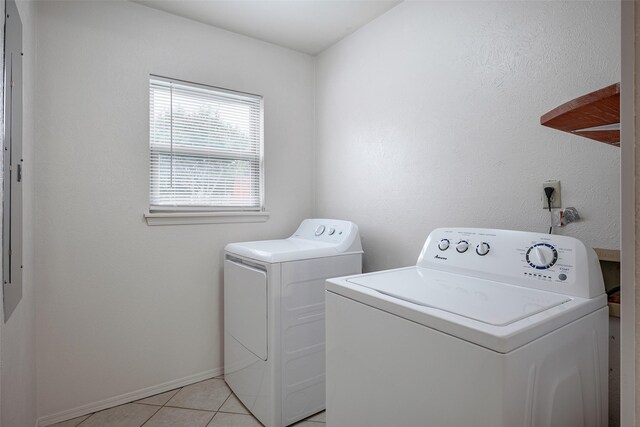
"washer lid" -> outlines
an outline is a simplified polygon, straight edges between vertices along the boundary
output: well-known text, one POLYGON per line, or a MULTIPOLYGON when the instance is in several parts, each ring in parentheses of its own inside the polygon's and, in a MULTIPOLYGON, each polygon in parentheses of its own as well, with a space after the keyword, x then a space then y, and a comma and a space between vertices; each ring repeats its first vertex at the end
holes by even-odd
POLYGON ((495 326, 506 326, 571 300, 567 296, 470 277, 422 268, 412 268, 403 270, 384 272, 350 278, 348 282, 367 287, 388 296, 422 306, 437 309, 495 326))
POLYGON ((391 314, 476 344, 497 352, 506 354, 564 326, 600 309, 607 310, 606 294, 588 299, 539 290, 447 272, 414 266, 369 274, 327 279, 326 291, 391 314))

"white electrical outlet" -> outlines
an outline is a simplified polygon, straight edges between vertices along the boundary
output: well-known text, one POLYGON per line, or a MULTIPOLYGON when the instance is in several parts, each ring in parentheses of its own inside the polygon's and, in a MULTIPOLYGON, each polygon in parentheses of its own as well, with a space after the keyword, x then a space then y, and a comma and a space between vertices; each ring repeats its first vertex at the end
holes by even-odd
POLYGON ((551 180, 542 182, 542 195, 543 209, 548 210, 549 208, 547 198, 544 189, 551 186, 554 190, 551 196, 551 209, 558 208, 562 208, 561 199, 560 181, 556 180, 551 180))

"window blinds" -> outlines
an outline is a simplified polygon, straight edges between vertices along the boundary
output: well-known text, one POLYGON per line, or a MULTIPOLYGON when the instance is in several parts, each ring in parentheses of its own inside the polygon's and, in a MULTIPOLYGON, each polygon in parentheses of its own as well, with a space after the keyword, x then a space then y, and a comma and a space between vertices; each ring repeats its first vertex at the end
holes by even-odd
POLYGON ((263 122, 262 97, 160 78, 152 77, 150 81, 150 200, 151 210, 263 210, 263 122))

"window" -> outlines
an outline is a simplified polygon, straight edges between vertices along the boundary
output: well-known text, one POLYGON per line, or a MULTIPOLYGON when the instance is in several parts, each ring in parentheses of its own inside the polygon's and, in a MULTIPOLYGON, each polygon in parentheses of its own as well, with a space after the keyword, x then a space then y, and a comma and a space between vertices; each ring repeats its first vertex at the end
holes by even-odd
POLYGON ((150 79, 150 210, 155 212, 170 211, 263 211, 263 97, 153 76, 150 79))

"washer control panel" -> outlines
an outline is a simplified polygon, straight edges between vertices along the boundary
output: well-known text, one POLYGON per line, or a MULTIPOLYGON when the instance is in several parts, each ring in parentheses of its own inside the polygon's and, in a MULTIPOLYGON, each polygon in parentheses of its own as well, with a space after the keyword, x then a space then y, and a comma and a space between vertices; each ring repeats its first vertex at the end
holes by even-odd
POLYGON ((576 296, 582 296, 603 293, 604 289, 599 263, 594 251, 577 239, 565 236, 505 230, 457 228, 434 230, 427 239, 417 263, 420 267, 433 268, 503 282, 576 296))

